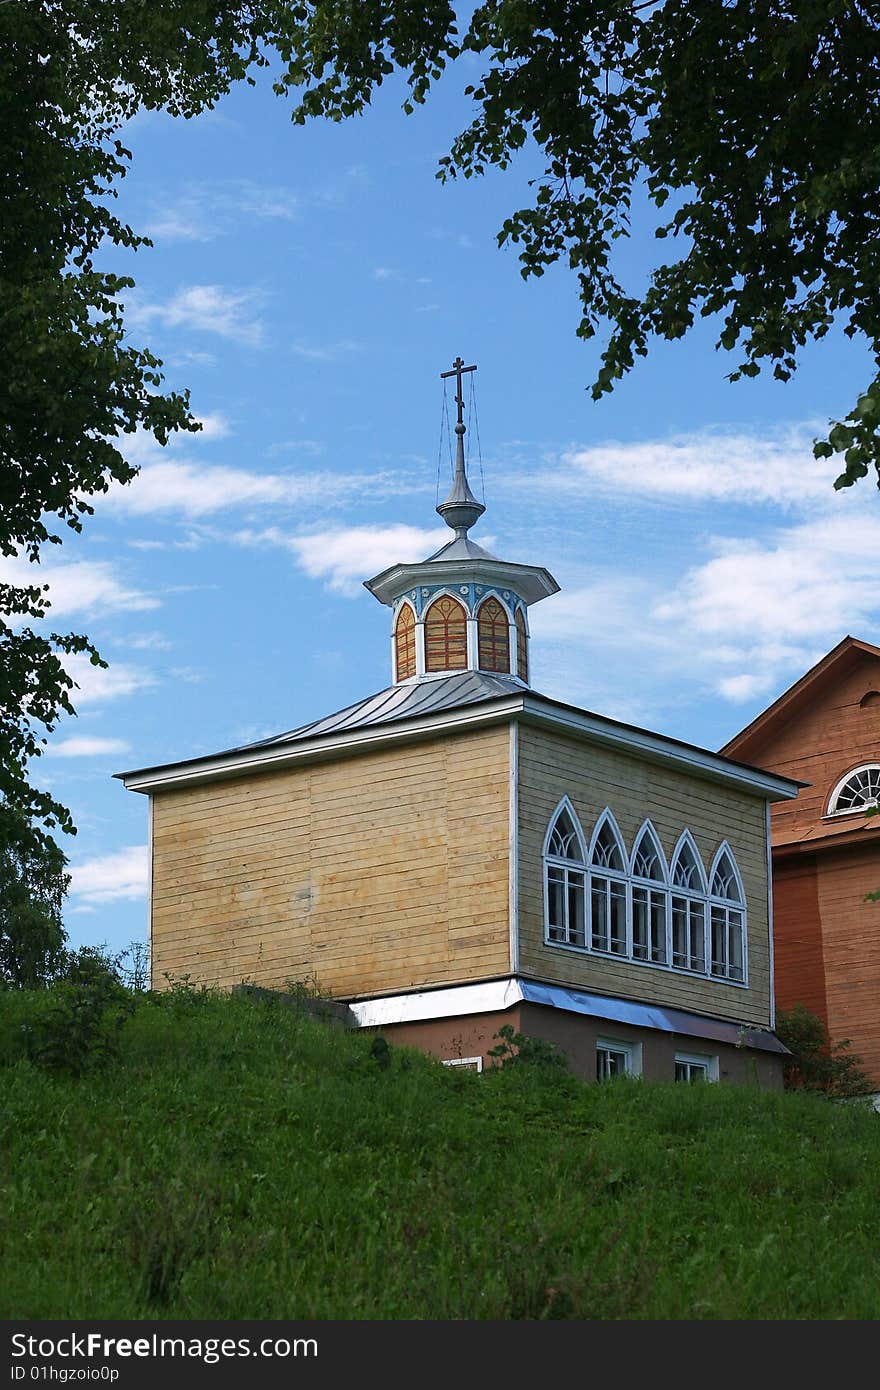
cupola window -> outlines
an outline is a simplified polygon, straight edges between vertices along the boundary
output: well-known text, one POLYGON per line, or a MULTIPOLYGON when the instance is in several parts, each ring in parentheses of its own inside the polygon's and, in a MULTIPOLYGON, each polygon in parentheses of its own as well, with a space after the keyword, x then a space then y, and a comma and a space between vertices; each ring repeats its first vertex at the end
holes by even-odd
POLYGON ((517 675, 527 685, 529 680, 527 635, 525 618, 522 608, 517 608, 515 617, 516 637, 517 675))
POLYGON ((509 632, 508 614, 497 599, 490 597, 480 607, 478 617, 478 632, 479 666, 481 670, 509 673, 510 667, 509 632))
POLYGON ((455 599, 445 595, 436 599, 428 609, 425 620, 425 637, 426 671, 431 672, 467 669, 467 624, 465 608, 455 599))
POLYGON ((397 681, 403 681, 416 675, 415 617, 412 609, 408 603, 404 603, 399 612, 395 627, 395 656, 397 681))

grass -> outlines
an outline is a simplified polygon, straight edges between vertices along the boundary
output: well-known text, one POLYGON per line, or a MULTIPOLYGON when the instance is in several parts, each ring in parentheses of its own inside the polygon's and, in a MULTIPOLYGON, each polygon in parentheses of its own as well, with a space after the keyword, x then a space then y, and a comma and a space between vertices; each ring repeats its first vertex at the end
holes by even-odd
POLYGON ((398 1048, 373 1058, 370 1035, 350 1035, 273 1004, 182 992, 140 999, 122 1032, 120 1058, 77 1079, 49 1072, 20 1056, 21 1025, 40 1004, 31 995, 0 994, 0 1077, 2 1088, 0 1199, 1 1316, 7 1318, 338 1318, 873 1319, 880 1316, 880 1117, 862 1108, 794 1094, 767 1095, 751 1089, 649 1085, 625 1080, 592 1087, 554 1070, 519 1066, 479 1076, 398 1048))

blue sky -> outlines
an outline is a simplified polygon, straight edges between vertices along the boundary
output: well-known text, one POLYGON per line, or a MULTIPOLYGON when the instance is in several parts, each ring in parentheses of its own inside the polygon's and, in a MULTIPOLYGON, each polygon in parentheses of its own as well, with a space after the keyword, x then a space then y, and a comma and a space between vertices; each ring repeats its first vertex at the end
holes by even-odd
MULTIPOLYGON (((494 237, 505 215, 525 200, 534 154, 509 173, 442 187, 435 166, 466 117, 461 71, 413 118, 400 113, 401 90, 390 84, 363 119, 297 128, 267 82, 234 91, 216 110, 190 123, 144 114, 126 132, 135 159, 119 200, 123 215, 156 246, 118 260, 138 281, 127 302, 131 336, 164 357, 169 385, 188 386, 205 431, 161 448, 135 437, 128 450, 143 468, 135 483, 100 500, 83 533, 46 557, 55 624, 90 633, 111 665, 105 673, 77 666, 79 717, 61 724, 35 774, 72 807, 80 834, 64 844, 75 875, 66 917, 72 943, 105 942, 116 948, 144 935, 147 802, 111 779, 112 772, 198 755, 294 727, 389 683, 388 614, 360 584, 391 561, 423 558, 444 539, 435 513, 442 393, 438 375, 458 353, 475 362, 486 510, 474 537, 505 558, 549 566, 563 591, 532 611, 533 684, 550 696, 716 748, 845 634, 878 641, 877 494, 872 484, 833 494, 834 465, 812 461, 810 440, 869 381, 868 353, 835 334, 809 352, 793 382, 725 382, 734 360, 714 351, 713 325, 705 324, 680 344, 662 345, 598 406, 588 394, 602 344, 580 344, 575 277, 563 267, 525 284, 513 250, 498 251, 494 237)), ((631 284, 642 284, 657 246, 638 221, 621 263, 631 284)))

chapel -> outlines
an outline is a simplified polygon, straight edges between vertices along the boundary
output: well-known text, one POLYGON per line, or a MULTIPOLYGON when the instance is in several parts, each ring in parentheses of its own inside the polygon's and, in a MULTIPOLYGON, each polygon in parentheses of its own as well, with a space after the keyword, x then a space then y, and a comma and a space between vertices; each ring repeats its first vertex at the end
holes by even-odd
POLYGON ((229 989, 244 981, 275 988, 308 978, 348 1007, 357 1024, 426 1050, 446 1063, 480 1070, 490 1064, 502 1026, 558 1044, 576 1073, 596 1080, 623 1073, 664 1081, 719 1081, 781 1087, 784 1049, 774 1034, 774 965, 770 883, 770 805, 797 796, 794 779, 542 695, 531 683, 529 611, 559 590, 546 567, 498 559, 470 535, 485 510, 468 482, 462 378, 471 368, 458 358, 447 376, 456 378, 455 460, 450 494, 436 509, 453 532, 448 544, 418 563, 396 563, 365 583, 391 617, 391 678, 388 687, 309 724, 245 746, 117 775, 149 801, 151 969, 154 988, 185 973, 194 981, 229 989))

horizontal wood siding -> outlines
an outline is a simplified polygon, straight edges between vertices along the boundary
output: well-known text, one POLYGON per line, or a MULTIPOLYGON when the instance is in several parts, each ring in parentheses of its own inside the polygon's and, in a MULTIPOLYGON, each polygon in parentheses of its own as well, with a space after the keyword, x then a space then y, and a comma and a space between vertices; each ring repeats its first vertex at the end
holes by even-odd
POLYGON ((864 901, 866 893, 880 888, 880 854, 872 845, 857 849, 822 853, 817 886, 822 926, 828 1025, 832 1041, 850 1040, 853 1052, 860 1056, 876 1087, 880 1090, 880 918, 880 903, 864 901))
POLYGON ((774 899, 775 989, 777 1008, 786 1010, 800 1004, 817 1014, 827 1024, 826 992, 816 858, 812 855, 801 854, 784 859, 774 856, 774 899))
POLYGON ((227 987, 246 979, 265 986, 313 975, 327 992, 345 997, 505 974, 509 965, 509 739, 506 727, 465 733, 385 751, 366 752, 339 760, 155 794, 152 923, 153 980, 161 988, 166 974, 227 987))
POLYGON ((860 702, 873 691, 880 690, 880 660, 866 653, 856 669, 818 691, 815 700, 788 720, 771 728, 750 760, 769 770, 809 783, 793 801, 779 802, 772 807, 774 843, 794 841, 821 824, 833 788, 848 771, 864 763, 880 761, 880 699, 868 698, 864 706, 860 702))
POLYGON ((521 729, 519 795, 519 934, 521 967, 524 973, 586 989, 766 1026, 770 1017, 770 985, 765 802, 761 799, 679 772, 658 767, 632 756, 525 726, 521 729), (598 816, 608 806, 613 812, 630 853, 635 836, 645 817, 651 817, 669 861, 681 830, 689 828, 700 851, 706 872, 721 841, 729 840, 745 884, 748 916, 748 988, 641 963, 619 961, 544 943, 543 844, 551 815, 564 794, 571 799, 588 839, 598 816))

